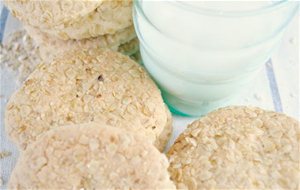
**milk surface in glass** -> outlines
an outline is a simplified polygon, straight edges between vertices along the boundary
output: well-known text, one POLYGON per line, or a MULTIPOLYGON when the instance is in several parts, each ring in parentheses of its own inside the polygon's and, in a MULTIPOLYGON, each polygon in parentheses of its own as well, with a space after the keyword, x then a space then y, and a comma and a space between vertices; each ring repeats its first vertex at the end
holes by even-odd
POLYGON ((198 1, 140 1, 135 2, 135 11, 134 21, 137 33, 141 43, 141 52, 144 65, 161 88, 165 101, 174 110, 180 113, 190 115, 200 115, 219 107, 227 104, 243 89, 249 85, 252 80, 263 66, 279 43, 286 26, 298 9, 298 2, 247 1, 208 1, 204 2, 198 1))

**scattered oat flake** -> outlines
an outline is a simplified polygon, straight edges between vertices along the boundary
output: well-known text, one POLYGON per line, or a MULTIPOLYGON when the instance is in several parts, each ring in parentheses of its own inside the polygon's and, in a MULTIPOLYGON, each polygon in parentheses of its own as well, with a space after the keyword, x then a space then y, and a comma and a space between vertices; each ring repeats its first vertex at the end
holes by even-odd
POLYGON ((294 60, 293 59, 289 59, 289 63, 293 65, 294 64, 294 60))
POLYGON ((262 97, 258 94, 255 93, 253 96, 255 99, 255 100, 260 101, 262 100, 262 97))
POLYGON ((0 154, 0 159, 1 159, 11 156, 12 153, 8 151, 1 151, 0 154))
POLYGON ((293 93, 291 93, 288 95, 292 98, 296 97, 295 96, 295 94, 293 93))
POLYGON ((12 32, 4 42, 0 46, 0 56, 1 62, 0 66, 3 70, 3 68, 7 68, 15 72, 17 81, 19 83, 23 82, 34 69, 38 63, 39 64, 42 61, 39 55, 38 47, 34 43, 31 37, 29 37, 25 30, 17 30, 19 31, 12 32))

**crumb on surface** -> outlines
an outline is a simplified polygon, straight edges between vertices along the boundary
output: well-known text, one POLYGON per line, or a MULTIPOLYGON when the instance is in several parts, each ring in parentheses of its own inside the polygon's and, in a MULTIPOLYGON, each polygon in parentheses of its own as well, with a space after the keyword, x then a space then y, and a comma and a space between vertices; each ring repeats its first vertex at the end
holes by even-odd
POLYGON ((259 94, 255 93, 253 96, 255 100, 260 101, 262 101, 262 96, 259 94))
POLYGON ((8 151, 1 151, 0 154, 0 159, 1 159, 11 156, 12 153, 8 151))
POLYGON ((288 94, 290 95, 289 96, 292 98, 296 97, 294 96, 296 95, 292 92, 288 94))
POLYGON ((0 44, 0 57, 1 61, 0 65, 1 69, 3 68, 7 68, 12 71, 16 74, 16 78, 18 83, 22 83, 35 68, 38 64, 42 62, 39 53, 37 45, 35 45, 31 37, 23 30, 17 30, 19 31, 12 32, 4 42, 3 44, 0 44))

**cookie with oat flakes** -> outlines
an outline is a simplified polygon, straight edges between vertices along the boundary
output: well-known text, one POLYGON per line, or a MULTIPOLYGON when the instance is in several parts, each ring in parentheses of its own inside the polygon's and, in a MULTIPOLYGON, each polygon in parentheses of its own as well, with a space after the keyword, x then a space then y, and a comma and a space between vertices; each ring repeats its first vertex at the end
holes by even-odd
POLYGON ((300 175, 299 162, 299 152, 300 130, 298 121, 283 114, 251 107, 228 107, 217 110, 192 123, 188 127, 179 137, 168 153, 170 164, 169 171, 172 179, 180 189, 255 189, 299 189, 299 179, 300 175))
POLYGON ((21 20, 25 24, 37 27, 42 31, 50 35, 63 40, 76 39, 83 39, 106 34, 112 34, 119 30, 123 29, 132 25, 132 0, 119 0, 109 1, 103 0, 85 1, 63 0, 65 1, 57 0, 46 1, 14 0, 16 1, 6 0, 5 4, 14 16, 21 20))
MULTIPOLYGON (((44 62, 48 63, 52 61, 56 58, 61 56, 68 51, 73 51, 85 49, 90 49, 91 47, 100 48, 107 48, 121 53, 128 56, 138 55, 139 51, 139 42, 137 38, 134 38, 129 41, 119 45, 115 46, 108 46, 100 47, 103 45, 100 43, 96 43, 84 45, 78 44, 77 43, 68 45, 65 49, 63 48, 59 48, 58 44, 53 46, 51 46, 43 44, 37 48, 40 56, 43 60, 44 62)), ((133 60, 137 60, 139 59, 135 59, 133 60)))
POLYGON ((24 83, 19 90, 13 94, 8 103, 6 109, 5 118, 6 130, 13 141, 20 147, 25 149, 27 145, 34 141, 38 135, 53 128, 63 125, 82 123, 93 121, 102 120, 113 126, 127 129, 139 133, 147 138, 157 146, 161 150, 163 150, 170 136, 171 126, 169 110, 165 106, 160 91, 144 69, 138 64, 128 57, 116 52, 110 50, 96 49, 70 52, 61 57, 50 64, 42 64, 37 67, 24 83))
POLYGON ((167 170, 168 166, 168 161, 165 155, 159 152, 152 144, 152 143, 143 137, 124 129, 107 126, 103 123, 97 123, 90 123, 60 127, 46 132, 37 138, 36 142, 30 144, 26 150, 21 155, 11 177, 9 184, 10 189, 175 189, 175 186, 171 180, 167 170))
POLYGON ((124 29, 120 30, 113 34, 108 34, 102 35, 92 38, 85 39, 79 40, 62 40, 49 35, 39 30, 38 28, 26 25, 24 27, 30 36, 35 42, 39 47, 40 55, 45 62, 51 62, 55 58, 63 55, 65 52, 78 50, 96 48, 106 48, 121 52, 127 55, 132 55, 138 51, 139 44, 133 26, 130 26, 124 29))

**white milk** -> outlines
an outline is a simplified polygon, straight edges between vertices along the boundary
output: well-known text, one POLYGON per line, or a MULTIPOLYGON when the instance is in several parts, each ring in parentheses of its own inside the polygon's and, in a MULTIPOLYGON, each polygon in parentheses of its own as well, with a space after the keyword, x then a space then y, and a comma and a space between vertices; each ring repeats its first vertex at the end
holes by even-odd
POLYGON ((250 0, 240 0, 232 1, 234 0, 216 1, 201 1, 197 0, 199 1, 181 1, 180 3, 192 6, 196 8, 198 8, 215 11, 242 11, 240 12, 247 11, 257 10, 260 9, 265 8, 272 5, 280 2, 281 1, 276 1, 264 0, 254 1, 250 2, 250 0))
POLYGON ((191 2, 183 1, 145 1, 141 0, 135 3, 135 16, 134 21, 138 36, 141 42, 141 51, 144 65, 161 88, 164 97, 169 106, 179 112, 190 115, 199 115, 223 105, 251 82, 259 70, 268 59, 282 37, 285 27, 297 10, 298 2, 273 3, 269 1, 263 2, 238 2, 233 1, 229 2, 211 1, 203 2, 195 1, 191 2))

